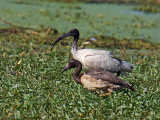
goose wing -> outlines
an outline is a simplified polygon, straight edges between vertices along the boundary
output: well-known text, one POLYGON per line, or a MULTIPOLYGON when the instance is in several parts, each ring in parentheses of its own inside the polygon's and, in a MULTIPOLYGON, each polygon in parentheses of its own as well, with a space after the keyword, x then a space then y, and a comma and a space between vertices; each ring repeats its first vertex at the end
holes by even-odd
POLYGON ((110 83, 117 85, 120 85, 130 89, 134 91, 136 90, 125 81, 119 78, 113 74, 112 74, 108 72, 96 70, 94 71, 89 71, 85 73, 85 74, 94 78, 109 82, 110 83))

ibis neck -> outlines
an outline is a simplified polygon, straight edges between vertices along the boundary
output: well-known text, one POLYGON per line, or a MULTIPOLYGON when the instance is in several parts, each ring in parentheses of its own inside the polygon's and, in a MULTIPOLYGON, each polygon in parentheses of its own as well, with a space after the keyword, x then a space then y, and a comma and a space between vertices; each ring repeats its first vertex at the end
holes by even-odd
POLYGON ((81 81, 81 77, 80 73, 82 69, 82 65, 80 64, 79 64, 76 69, 74 73, 73 72, 73 77, 76 83, 77 82, 78 84, 82 84, 81 81))
POLYGON ((75 55, 78 49, 77 47, 77 43, 79 38, 79 36, 74 36, 74 38, 71 48, 71 52, 74 58, 75 58, 75 55))

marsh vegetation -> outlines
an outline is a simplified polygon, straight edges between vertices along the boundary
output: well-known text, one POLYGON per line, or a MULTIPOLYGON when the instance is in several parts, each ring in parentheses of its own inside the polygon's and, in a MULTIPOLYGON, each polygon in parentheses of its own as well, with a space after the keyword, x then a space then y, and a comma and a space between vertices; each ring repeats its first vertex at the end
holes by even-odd
POLYGON ((134 11, 135 5, 121 4, 109 4, 105 3, 101 4, 80 3, 74 2, 75 3, 52 2, 48 0, 31 1, 21 0, 6 0, 4 1, 0 1, 0 12, 1 16, 0 25, 0 107, 0 119, 160 119, 160 109, 159 105, 160 85, 159 86, 160 77, 159 73, 160 69, 160 33, 160 14, 140 12, 134 11), (75 83, 71 75, 74 70, 70 70, 66 72, 62 73, 62 69, 71 58, 70 47, 72 42, 71 38, 65 40, 54 47, 53 51, 50 50, 52 43, 62 34, 67 32, 72 28, 78 28, 80 31, 80 39, 78 43, 79 47, 84 41, 88 41, 91 43, 85 47, 88 48, 111 50, 115 56, 128 61, 134 65, 134 69, 132 73, 127 73, 125 76, 121 75, 120 77, 132 85, 137 91, 135 92, 126 89, 115 92, 110 96, 102 97, 97 94, 87 90, 80 85, 75 83))

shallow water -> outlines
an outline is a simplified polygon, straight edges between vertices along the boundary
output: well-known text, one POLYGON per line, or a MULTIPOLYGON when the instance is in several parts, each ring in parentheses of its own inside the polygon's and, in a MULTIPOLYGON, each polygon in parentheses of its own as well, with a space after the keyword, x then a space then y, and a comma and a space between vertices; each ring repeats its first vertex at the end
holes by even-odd
MULTIPOLYGON (((111 36, 122 39, 127 38, 132 40, 137 39, 144 39, 148 41, 155 42, 160 42, 160 14, 149 14, 132 10, 136 6, 130 5, 125 5, 103 4, 98 4, 76 3, 64 3, 42 2, 30 1, 24 0, 23 4, 17 2, 18 0, 6 0, 4 1, 0 1, 0 14, 2 18, 16 25, 27 27, 30 27, 38 29, 43 25, 45 27, 52 27, 57 29, 61 33, 67 32, 73 28, 78 28, 80 31, 81 37, 93 37, 99 35, 106 35, 111 36)), ((0 22, 0 28, 8 26, 2 22, 0 22)))

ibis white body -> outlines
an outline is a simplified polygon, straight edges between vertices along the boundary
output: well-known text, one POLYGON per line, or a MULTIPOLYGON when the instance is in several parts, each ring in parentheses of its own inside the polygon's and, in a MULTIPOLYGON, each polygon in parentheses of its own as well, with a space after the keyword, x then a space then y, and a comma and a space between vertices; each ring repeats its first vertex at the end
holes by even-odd
POLYGON ((82 65, 87 69, 94 69, 106 71, 113 73, 115 72, 117 73, 117 77, 121 72, 131 72, 133 68, 131 64, 129 62, 118 59, 113 57, 113 54, 112 56, 111 52, 103 50, 87 49, 82 49, 78 50, 77 45, 77 44, 79 37, 79 31, 76 29, 71 29, 70 32, 63 35, 59 38, 56 40, 51 49, 52 51, 52 49, 56 43, 64 38, 71 36, 75 37, 74 38, 71 48, 71 52, 73 56, 73 58, 81 62, 82 65))
POLYGON ((84 49, 78 50, 76 48, 72 48, 71 51, 72 54, 74 59, 75 59, 81 62, 84 67, 84 68, 89 69, 97 69, 110 72, 112 73, 116 72, 116 73, 120 71, 121 72, 131 72, 132 70, 132 66, 129 62, 125 61, 122 61, 115 58, 113 56, 111 53, 111 52, 103 50, 88 49, 84 49))

